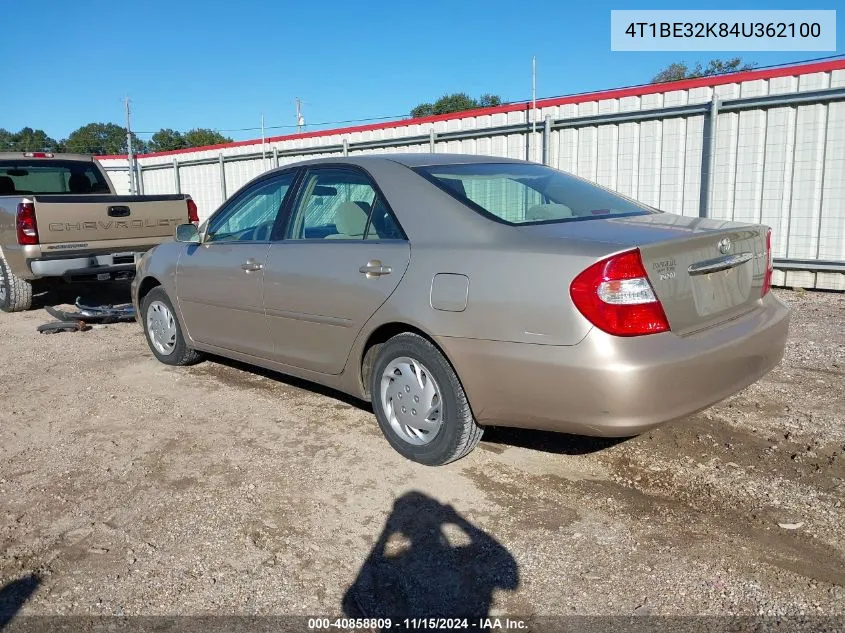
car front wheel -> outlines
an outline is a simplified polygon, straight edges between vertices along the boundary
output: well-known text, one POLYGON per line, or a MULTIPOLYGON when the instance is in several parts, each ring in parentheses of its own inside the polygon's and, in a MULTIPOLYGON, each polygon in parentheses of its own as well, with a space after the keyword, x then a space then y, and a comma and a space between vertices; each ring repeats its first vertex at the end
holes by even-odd
POLYGON ((483 430, 474 420, 466 395, 455 372, 448 361, 430 341, 414 333, 403 333, 388 340, 378 350, 371 377, 371 389, 373 408, 382 431, 393 448, 410 460, 430 466, 447 464, 463 457, 473 449, 481 438, 483 430))
POLYGON ((178 366, 191 365, 201 360, 201 355, 188 345, 172 304, 163 288, 155 287, 143 299, 141 303, 141 311, 143 327, 149 347, 158 360, 165 364, 178 366))

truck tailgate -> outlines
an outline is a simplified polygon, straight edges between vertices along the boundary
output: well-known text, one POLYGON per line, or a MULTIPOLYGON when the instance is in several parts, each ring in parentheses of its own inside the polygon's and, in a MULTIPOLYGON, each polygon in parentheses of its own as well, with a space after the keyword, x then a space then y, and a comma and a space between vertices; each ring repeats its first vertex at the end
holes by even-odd
POLYGON ((183 194, 167 195, 129 196, 107 195, 33 195, 40 244, 54 244, 76 242, 99 242, 113 240, 137 240, 140 245, 149 240, 157 241, 173 235, 177 225, 188 222, 187 196, 183 194))

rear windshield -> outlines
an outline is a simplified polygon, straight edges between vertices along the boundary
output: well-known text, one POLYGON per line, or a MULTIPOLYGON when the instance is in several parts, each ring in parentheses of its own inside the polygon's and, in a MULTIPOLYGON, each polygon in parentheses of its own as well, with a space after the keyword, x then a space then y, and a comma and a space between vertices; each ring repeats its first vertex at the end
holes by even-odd
POLYGON ((0 160, 0 195, 110 193, 108 185, 100 171, 90 162, 58 160, 29 160, 0 160))
POLYGON ((515 163, 475 163, 418 167, 414 170, 472 208, 493 219, 515 225, 549 222, 563 222, 649 214, 658 211, 576 177, 542 165, 515 163))

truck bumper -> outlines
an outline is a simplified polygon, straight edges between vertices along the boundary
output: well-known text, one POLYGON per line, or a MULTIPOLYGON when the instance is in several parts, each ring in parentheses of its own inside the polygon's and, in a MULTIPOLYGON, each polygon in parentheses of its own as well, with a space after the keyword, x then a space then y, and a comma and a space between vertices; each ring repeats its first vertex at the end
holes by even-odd
POLYGON ((37 259, 27 262, 34 278, 46 277, 61 278, 67 281, 103 281, 115 279, 131 279, 135 272, 135 253, 130 253, 117 254, 65 259, 37 259))
POLYGON ((81 256, 70 256, 62 257, 55 253, 46 253, 37 245, 33 246, 20 246, 4 249, 2 254, 15 275, 26 280, 32 280, 44 278, 57 278, 69 281, 99 281, 121 279, 131 279, 134 275, 137 261, 147 249, 102 254, 92 253, 81 256))

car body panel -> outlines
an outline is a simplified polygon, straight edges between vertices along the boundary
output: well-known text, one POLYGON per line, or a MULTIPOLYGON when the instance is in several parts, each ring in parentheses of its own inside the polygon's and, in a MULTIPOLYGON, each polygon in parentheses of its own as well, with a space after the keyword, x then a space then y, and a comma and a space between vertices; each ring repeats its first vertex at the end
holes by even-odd
POLYGON ((273 360, 307 369, 330 374, 338 374, 343 370, 353 343, 359 331, 398 286, 410 261, 410 249, 407 241, 340 241, 330 240, 300 241, 289 240, 271 244, 264 276, 264 304, 273 347, 273 360), (391 270, 387 274, 372 276, 360 271, 361 267, 375 261, 391 270))
POLYGON ((263 305, 263 268, 247 271, 243 267, 253 264, 257 267, 266 265, 270 243, 214 242, 213 243, 184 245, 178 261, 175 294, 185 323, 189 325, 193 340, 231 350, 239 350, 260 356, 269 356, 272 345, 263 305))

